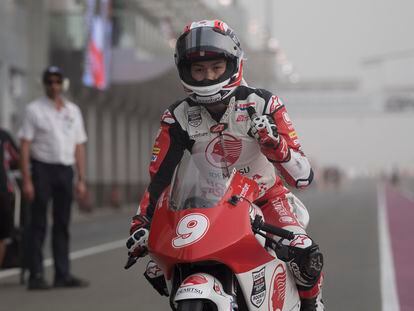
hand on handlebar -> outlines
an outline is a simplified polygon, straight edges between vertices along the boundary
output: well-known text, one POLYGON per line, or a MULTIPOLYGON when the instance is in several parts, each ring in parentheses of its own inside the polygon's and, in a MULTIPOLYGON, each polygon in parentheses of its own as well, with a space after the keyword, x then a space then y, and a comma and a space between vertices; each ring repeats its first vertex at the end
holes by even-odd
POLYGON ((148 252, 148 244, 149 230, 145 228, 140 228, 131 234, 126 243, 126 246, 128 250, 128 254, 129 258, 128 262, 125 268, 127 269, 128 268, 134 264, 138 258, 146 256, 148 252))

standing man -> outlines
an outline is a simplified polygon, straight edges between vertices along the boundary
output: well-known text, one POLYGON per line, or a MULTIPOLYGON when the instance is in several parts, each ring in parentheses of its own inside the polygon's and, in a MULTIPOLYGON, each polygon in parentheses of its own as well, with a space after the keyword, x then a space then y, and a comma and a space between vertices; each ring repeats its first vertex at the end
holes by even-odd
POLYGON ((8 132, 0 128, 0 268, 2 265, 6 250, 5 238, 6 239, 10 237, 13 227, 13 211, 11 199, 11 194, 13 190, 12 186, 8 183, 7 173, 11 167, 18 167, 18 158, 19 150, 8 132))
POLYGON ((75 186, 77 195, 80 199, 86 194, 85 173, 85 153, 84 144, 87 140, 82 116, 79 107, 62 96, 64 75, 59 67, 51 66, 44 71, 42 78, 46 96, 40 98, 27 105, 23 124, 18 135, 21 141, 21 160, 23 180, 23 193, 25 197, 31 204, 31 220, 29 237, 30 251, 30 259, 29 264, 30 276, 27 289, 49 289, 50 287, 44 278, 43 257, 42 250, 47 227, 47 210, 48 202, 53 199, 53 207, 52 246, 55 272, 54 277, 54 287, 87 287, 88 282, 70 275, 69 248, 69 227, 73 194, 73 184, 74 176, 73 165, 76 164, 76 181, 75 186))

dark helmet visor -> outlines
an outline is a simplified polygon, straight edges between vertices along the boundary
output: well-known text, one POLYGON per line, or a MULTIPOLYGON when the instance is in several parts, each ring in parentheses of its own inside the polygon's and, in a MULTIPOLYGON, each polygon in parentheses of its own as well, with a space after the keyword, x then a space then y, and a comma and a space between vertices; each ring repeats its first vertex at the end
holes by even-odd
POLYGON ((236 36, 230 31, 224 33, 210 27, 198 27, 200 28, 195 28, 180 36, 177 41, 175 55, 175 61, 178 66, 180 63, 191 55, 193 57, 199 53, 200 58, 205 58, 203 52, 213 52, 223 54, 227 57, 233 58, 238 58, 242 56, 242 51, 236 36))

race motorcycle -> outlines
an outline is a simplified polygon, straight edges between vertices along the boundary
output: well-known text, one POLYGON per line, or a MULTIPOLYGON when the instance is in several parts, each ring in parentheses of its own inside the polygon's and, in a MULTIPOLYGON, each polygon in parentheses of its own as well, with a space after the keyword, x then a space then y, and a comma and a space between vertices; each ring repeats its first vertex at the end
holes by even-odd
MULTIPOLYGON (((259 197, 259 187, 255 181, 234 170, 230 174, 226 165, 221 166, 213 170, 205 165, 204 154, 186 154, 176 170, 171 184, 159 198, 152 220, 148 243, 149 255, 162 271, 166 281, 172 310, 187 311, 214 310, 218 311, 241 310, 291 311, 300 309, 300 300, 294 280, 285 262, 290 259, 293 249, 287 242, 295 237, 292 232, 265 223, 261 210, 252 203, 259 197)), ((136 262, 137 258, 129 258, 126 269, 136 262)), ((301 212, 306 223, 308 215, 306 210, 301 212)))

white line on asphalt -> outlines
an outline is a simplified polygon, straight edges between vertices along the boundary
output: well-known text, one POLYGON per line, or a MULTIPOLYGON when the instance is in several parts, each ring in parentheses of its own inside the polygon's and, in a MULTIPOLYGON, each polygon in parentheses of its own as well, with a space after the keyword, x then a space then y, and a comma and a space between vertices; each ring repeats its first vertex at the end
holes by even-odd
MULTIPOLYGON (((101 253, 119 248, 125 246, 125 239, 115 241, 95 246, 81 250, 75 251, 70 253, 70 260, 74 260, 89 256, 95 255, 101 253)), ((20 274, 21 269, 17 268, 8 269, 0 272, 0 279, 20 274)), ((49 267, 53 264, 53 260, 50 258, 46 258, 43 263, 45 267, 49 267)))
POLYGON ((378 211, 378 222, 379 238, 380 260, 381 286, 382 307, 382 311, 400 311, 396 282, 395 277, 394 262, 392 252, 389 229, 388 222, 386 202, 385 189, 385 185, 378 185, 377 189, 378 211))

